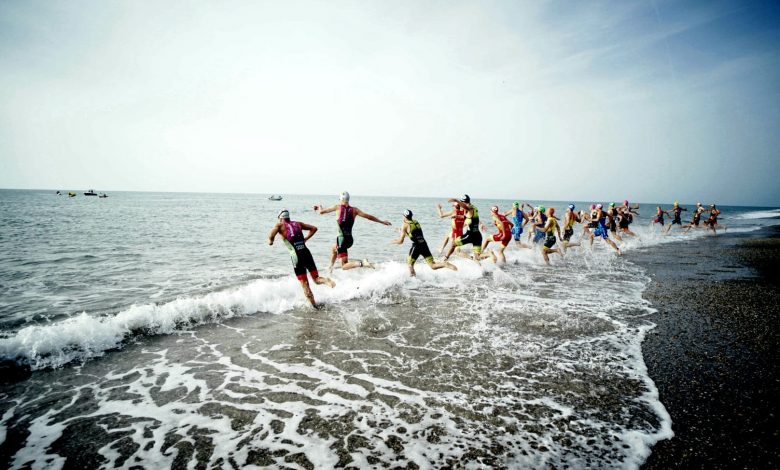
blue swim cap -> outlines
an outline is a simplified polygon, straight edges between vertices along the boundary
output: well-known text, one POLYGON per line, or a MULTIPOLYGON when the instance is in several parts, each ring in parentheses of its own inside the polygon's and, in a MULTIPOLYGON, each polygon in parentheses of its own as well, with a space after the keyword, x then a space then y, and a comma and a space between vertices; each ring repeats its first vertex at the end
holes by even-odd
POLYGON ((570 204, 569 203, 568 208, 573 211, 575 209, 575 205, 574 204, 570 204))

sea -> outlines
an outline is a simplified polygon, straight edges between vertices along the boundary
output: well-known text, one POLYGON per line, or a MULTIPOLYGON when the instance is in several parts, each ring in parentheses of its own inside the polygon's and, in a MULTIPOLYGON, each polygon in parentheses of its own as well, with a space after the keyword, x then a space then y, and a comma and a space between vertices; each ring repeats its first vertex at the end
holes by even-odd
MULTIPOLYGON (((0 459, 2 468, 344 468, 638 468, 650 454, 655 443, 673 436, 672 422, 645 367, 640 344, 654 325, 645 318, 655 311, 642 295, 650 280, 641 266, 631 262, 632 251, 650 252, 661 244, 707 243, 708 229, 664 234, 650 224, 657 203, 641 203, 632 230, 638 235, 619 242, 623 257, 599 240, 552 256, 548 267, 537 250, 508 246, 505 265, 451 257, 458 270, 432 270, 419 261, 412 279, 405 264, 410 241, 394 246, 405 208, 413 211, 435 255, 449 231, 450 220, 437 217, 436 204, 449 208, 445 199, 352 196, 352 205, 393 224, 389 227, 358 218, 350 258, 367 259, 377 267, 332 272, 336 287, 313 285, 313 294, 325 307, 316 311, 306 302, 283 243, 266 240, 280 210, 319 229, 308 245, 322 274, 326 274, 337 231, 335 214, 319 215, 311 206, 337 204, 337 195, 284 195, 283 201, 270 201, 267 194, 110 192, 107 198, 59 195, 52 191, 0 190, 0 459)), ((720 238, 780 223, 780 208, 722 207, 720 238)), ((510 209, 512 201, 473 198, 491 234, 490 206, 510 209)), ((556 208, 561 217, 569 201, 526 201, 556 208)), ((610 201, 572 201, 579 208, 610 201)))

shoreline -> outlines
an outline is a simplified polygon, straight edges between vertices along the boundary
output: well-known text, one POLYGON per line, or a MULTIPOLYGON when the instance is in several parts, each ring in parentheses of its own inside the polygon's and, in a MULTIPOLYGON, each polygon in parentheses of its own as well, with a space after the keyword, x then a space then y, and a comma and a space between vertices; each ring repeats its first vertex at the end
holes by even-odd
POLYGON ((780 290, 778 284, 780 269, 780 226, 773 226, 754 233, 701 238, 693 243, 665 245, 631 255, 630 259, 645 269, 652 281, 643 295, 658 311, 645 319, 657 324, 641 345, 648 373, 659 391, 659 398, 671 416, 674 437, 654 445, 642 469, 691 468, 772 468, 780 465, 777 418, 778 408, 776 397, 780 395, 779 333, 776 329, 780 315, 780 290), (669 259, 661 262, 657 259, 659 254, 669 259))

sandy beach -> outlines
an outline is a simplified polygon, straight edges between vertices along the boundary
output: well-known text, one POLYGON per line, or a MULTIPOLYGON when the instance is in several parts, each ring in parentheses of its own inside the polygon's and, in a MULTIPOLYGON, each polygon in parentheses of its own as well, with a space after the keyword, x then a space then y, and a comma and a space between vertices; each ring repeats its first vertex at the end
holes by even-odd
POLYGON ((777 331, 780 295, 778 288, 778 261, 780 253, 780 228, 772 227, 750 234, 708 237, 695 243, 677 244, 653 248, 669 253, 664 262, 646 253, 633 254, 632 259, 647 269, 652 281, 644 295, 659 311, 649 318, 658 326, 649 333, 642 346, 648 370, 673 421, 674 439, 658 442, 643 469, 679 468, 776 468, 780 463, 778 445, 778 335, 777 331))

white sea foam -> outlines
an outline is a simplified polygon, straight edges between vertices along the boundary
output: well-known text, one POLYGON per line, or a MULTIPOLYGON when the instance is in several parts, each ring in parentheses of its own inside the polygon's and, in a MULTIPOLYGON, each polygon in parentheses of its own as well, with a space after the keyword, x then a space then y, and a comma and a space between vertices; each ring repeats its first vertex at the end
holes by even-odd
POLYGON ((780 217, 780 209, 774 209, 770 210, 753 211, 740 214, 733 217, 735 219, 769 219, 776 218, 780 217))

